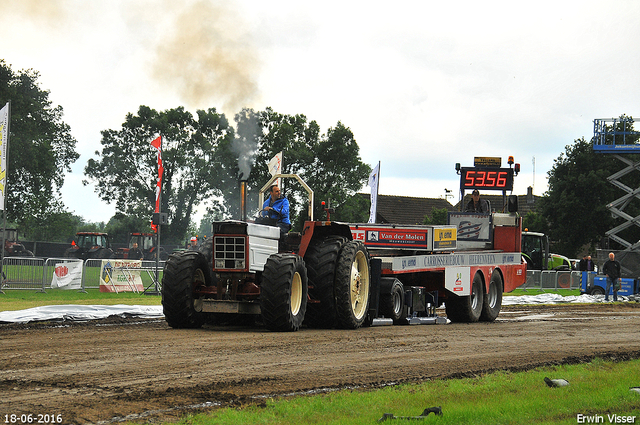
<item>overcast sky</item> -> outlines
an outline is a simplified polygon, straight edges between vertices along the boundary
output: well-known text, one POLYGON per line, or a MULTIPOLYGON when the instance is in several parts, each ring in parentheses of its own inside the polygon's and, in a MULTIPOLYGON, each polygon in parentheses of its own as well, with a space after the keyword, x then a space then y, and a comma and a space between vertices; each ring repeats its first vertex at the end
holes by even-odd
POLYGON ((65 179, 63 199, 68 209, 92 222, 108 221, 116 208, 100 201, 91 186, 82 187, 84 166, 100 147, 100 130, 120 128, 127 113, 136 113, 141 104, 160 110, 183 106, 192 112, 214 106, 230 118, 244 106, 262 110, 268 106, 283 114, 303 114, 319 123, 323 132, 340 121, 353 130, 363 161, 373 166, 381 161, 380 194, 443 198, 446 189, 452 189, 457 203, 459 182, 454 163, 472 167, 475 156, 502 157, 513 155, 523 170, 515 179, 515 194, 524 194, 530 185, 539 196, 547 189, 547 173, 568 144, 579 138, 592 138, 594 118, 612 118, 624 114, 640 117, 640 0, 577 1, 400 1, 396 2, 204 0, 197 1, 139 0, 0 0, 1 57, 16 71, 31 68, 40 72, 40 86, 51 92, 50 99, 62 107, 81 156, 65 179))

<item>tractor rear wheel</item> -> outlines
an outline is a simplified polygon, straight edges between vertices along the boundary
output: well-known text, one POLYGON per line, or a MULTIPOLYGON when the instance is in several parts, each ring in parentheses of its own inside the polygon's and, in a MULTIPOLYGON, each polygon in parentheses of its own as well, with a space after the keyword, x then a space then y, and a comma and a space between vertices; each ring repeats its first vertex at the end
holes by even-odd
POLYGON ((195 294, 198 287, 209 286, 208 278, 209 274, 207 261, 201 253, 194 251, 185 251, 169 256, 164 267, 161 291, 163 310, 167 323, 173 328, 200 328, 204 323, 207 315, 202 312, 202 298, 195 294))
POLYGON ((335 283, 336 310, 338 321, 338 326, 347 329, 355 329, 361 327, 367 318, 370 298, 370 273, 369 256, 366 248, 361 241, 349 241, 342 246, 337 261, 335 283))
POLYGON ((262 318, 267 329, 274 331, 297 331, 303 322, 307 306, 308 294, 308 287, 307 274, 304 261, 301 257, 295 254, 273 254, 267 259, 262 276, 260 296, 260 303, 262 318))
POLYGON ((311 245, 306 252, 305 259, 309 284, 309 295, 311 299, 319 301, 319 303, 309 303, 305 317, 305 323, 311 327, 328 328, 334 327, 336 323, 336 313, 334 289, 334 282, 337 258, 341 247, 346 240, 344 237, 334 236, 330 236, 311 245))

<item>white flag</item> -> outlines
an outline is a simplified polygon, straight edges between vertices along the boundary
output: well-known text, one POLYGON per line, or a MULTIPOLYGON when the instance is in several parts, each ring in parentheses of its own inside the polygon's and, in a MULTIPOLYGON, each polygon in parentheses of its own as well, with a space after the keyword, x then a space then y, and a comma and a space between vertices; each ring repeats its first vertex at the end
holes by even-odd
POLYGON ((7 103, 0 111, 0 210, 5 210, 5 209, 7 170, 7 160, 9 129, 9 104, 7 103))
MULTIPOLYGON (((281 151, 277 154, 269 161, 268 166, 269 171, 272 176, 283 173, 282 172, 282 166, 283 152, 281 151)), ((280 185, 280 179, 279 179, 275 182, 279 187, 280 185)))
POLYGON ((375 223, 376 217, 378 188, 379 184, 380 161, 377 166, 373 169, 370 175, 368 184, 371 188, 371 192, 370 201, 371 199, 370 217, 368 223, 375 223))

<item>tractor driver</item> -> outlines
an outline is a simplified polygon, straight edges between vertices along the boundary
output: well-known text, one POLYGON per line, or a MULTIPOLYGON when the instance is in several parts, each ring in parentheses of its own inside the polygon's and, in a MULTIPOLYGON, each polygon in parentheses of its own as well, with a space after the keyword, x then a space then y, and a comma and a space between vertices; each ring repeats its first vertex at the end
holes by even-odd
POLYGON ((289 202, 283 195, 282 197, 280 188, 276 185, 272 185, 269 190, 270 197, 264 201, 262 212, 266 212, 266 216, 276 220, 276 224, 280 229, 281 239, 283 239, 291 228, 291 225, 289 215, 289 202))

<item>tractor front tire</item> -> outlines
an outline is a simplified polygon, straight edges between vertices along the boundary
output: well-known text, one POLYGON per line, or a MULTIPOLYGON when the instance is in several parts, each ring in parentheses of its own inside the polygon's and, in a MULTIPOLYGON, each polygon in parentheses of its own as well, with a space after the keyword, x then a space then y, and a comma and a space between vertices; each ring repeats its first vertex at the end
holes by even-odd
POLYGON ((367 319, 370 297, 370 273, 369 256, 366 248, 361 241, 349 241, 342 246, 338 257, 336 269, 335 284, 336 310, 339 328, 354 329, 361 327, 367 319))
POLYGON ((184 251, 169 256, 164 266, 161 292, 162 296, 163 313, 168 324, 173 328, 200 328, 206 320, 206 314, 202 312, 202 298, 198 297, 195 292, 198 287, 208 286, 208 264, 205 258, 201 253, 194 251, 184 251))
POLYGON ((267 259, 262 276, 260 299, 260 304, 263 323, 267 329, 274 331, 297 331, 302 325, 307 307, 308 295, 308 286, 307 273, 304 261, 301 257, 295 254, 273 254, 267 259))

